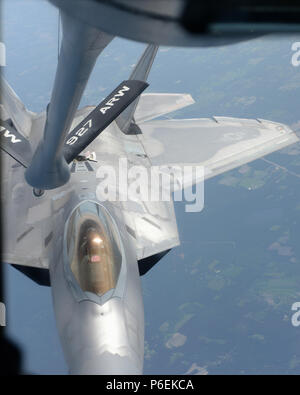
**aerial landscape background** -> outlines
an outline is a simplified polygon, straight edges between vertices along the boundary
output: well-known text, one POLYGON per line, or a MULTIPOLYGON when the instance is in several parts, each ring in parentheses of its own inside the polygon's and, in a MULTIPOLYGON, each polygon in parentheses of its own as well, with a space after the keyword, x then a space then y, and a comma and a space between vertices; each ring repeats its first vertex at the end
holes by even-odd
MULTIPOLYGON (((300 374, 300 327, 294 327, 291 322, 293 303, 300 302, 300 155, 300 143, 206 181, 204 211, 197 213, 185 213, 185 202, 176 202, 175 206, 181 245, 173 250, 142 279, 145 313, 145 374, 300 374)), ((300 131, 300 68, 292 65, 292 44, 300 40, 300 35, 283 36, 268 36, 229 46, 210 48, 160 48, 150 74, 148 92, 190 93, 195 100, 195 104, 169 115, 173 118, 194 118, 220 116, 266 119, 284 123, 300 131)), ((36 112, 43 111, 49 102, 57 64, 58 46, 58 10, 44 0, 3 0, 2 5, 2 25, 7 54, 5 77, 29 109, 36 112)), ((12 339, 24 350, 24 372, 39 374, 66 374, 67 370, 57 335, 52 307, 51 290, 37 285, 9 266, 5 264, 6 286, 7 330, 12 339)), ((99 58, 80 105, 97 104, 123 80, 127 78, 144 48, 144 44, 117 38, 107 47, 99 58)))

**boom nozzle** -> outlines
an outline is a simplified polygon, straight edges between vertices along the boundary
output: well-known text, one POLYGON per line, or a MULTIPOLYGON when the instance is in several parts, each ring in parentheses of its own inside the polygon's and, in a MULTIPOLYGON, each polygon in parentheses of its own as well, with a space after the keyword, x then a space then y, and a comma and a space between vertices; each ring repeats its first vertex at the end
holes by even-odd
POLYGON ((54 188, 59 187, 67 183, 70 177, 70 171, 67 163, 63 155, 57 156, 53 161, 48 161, 46 155, 47 153, 45 148, 43 140, 38 147, 33 157, 30 167, 26 170, 25 174, 25 178, 28 184, 32 186, 37 189, 45 190, 54 188))

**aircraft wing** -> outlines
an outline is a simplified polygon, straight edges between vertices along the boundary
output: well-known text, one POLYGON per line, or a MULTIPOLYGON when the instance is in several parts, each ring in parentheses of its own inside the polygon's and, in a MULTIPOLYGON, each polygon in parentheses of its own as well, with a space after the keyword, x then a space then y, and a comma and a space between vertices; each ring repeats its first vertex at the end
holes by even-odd
MULTIPOLYGON (((142 163, 146 166, 161 166, 161 172, 170 171, 173 175, 173 191, 182 188, 186 188, 198 182, 203 180, 203 173, 200 180, 194 174, 188 181, 180 179, 182 172, 178 175, 177 170, 187 165, 194 165, 203 166, 205 180, 280 149, 299 140, 295 133, 286 125, 259 119, 245 119, 218 117, 201 119, 179 120, 161 120, 144 122, 139 125, 142 133, 137 135, 124 137, 124 145, 128 159, 132 163, 137 165, 142 163)), ((136 243, 138 259, 146 258, 167 250, 179 244, 175 214, 172 201, 168 202, 140 202, 122 204, 125 217, 126 223, 136 243)))
POLYGON ((24 172, 25 168, 6 153, 1 153, 1 176, 1 203, 5 208, 2 212, 3 231, 2 236, 1 261, 7 263, 14 264, 27 265, 37 267, 47 267, 48 263, 45 246, 45 241, 50 232, 48 220, 51 216, 51 202, 42 202, 34 198, 32 190, 24 180, 24 172))
POLYGON ((152 165, 175 165, 180 166, 192 164, 196 164, 204 167, 205 179, 212 177, 271 153, 299 141, 298 137, 288 126, 278 123, 260 119, 245 119, 221 117, 183 120, 162 120, 146 122, 140 125, 143 134, 137 136, 151 162, 152 165))

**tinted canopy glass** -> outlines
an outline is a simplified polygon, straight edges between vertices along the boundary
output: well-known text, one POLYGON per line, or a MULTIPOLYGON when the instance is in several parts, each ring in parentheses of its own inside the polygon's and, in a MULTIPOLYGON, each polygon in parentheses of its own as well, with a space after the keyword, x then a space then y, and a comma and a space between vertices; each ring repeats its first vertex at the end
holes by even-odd
POLYGON ((67 254, 71 270, 81 289, 101 296, 110 290, 115 288, 118 280, 122 261, 122 257, 120 251, 120 242, 116 226, 111 217, 105 209, 97 203, 91 202, 84 202, 74 210, 68 222, 67 235, 67 254))

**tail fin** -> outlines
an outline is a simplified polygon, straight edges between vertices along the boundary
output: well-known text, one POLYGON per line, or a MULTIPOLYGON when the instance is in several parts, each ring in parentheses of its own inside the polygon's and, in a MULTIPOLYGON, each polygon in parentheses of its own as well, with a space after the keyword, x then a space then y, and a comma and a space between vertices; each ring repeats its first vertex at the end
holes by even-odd
POLYGON ((31 129, 32 123, 32 118, 35 114, 27 110, 25 106, 17 95, 4 78, 1 75, 0 86, 0 90, 1 94, 0 98, 1 116, 2 121, 10 121, 18 132, 22 134, 25 137, 29 137, 31 129))
MULTIPOLYGON (((154 44, 149 44, 146 48, 143 54, 139 60, 132 73, 129 80, 135 80, 146 81, 153 63, 155 57, 159 46, 152 45, 154 44)), ((124 110, 122 114, 118 117, 116 121, 120 129, 126 134, 130 134, 130 127, 133 122, 134 124, 134 114, 139 101, 139 96, 133 103, 124 110)))

